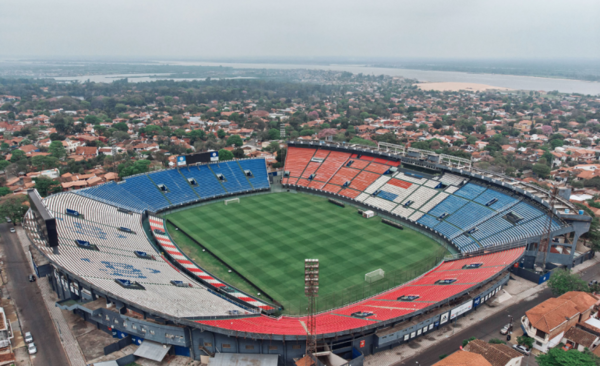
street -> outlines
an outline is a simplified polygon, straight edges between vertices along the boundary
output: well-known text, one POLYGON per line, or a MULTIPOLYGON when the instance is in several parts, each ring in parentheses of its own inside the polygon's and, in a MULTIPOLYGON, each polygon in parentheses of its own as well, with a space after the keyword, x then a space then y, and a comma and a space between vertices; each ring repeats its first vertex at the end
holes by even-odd
MULTIPOLYGON (((456 328, 456 333, 448 339, 441 341, 421 354, 401 361, 393 366, 416 365, 432 365, 440 360, 439 356, 444 354, 448 355, 458 350, 461 345, 463 340, 473 337, 487 341, 493 338, 505 340, 506 336, 501 335, 499 331, 503 326, 509 322, 509 315, 513 316, 514 322, 513 324, 515 329, 520 328, 520 318, 524 315, 526 311, 540 303, 552 297, 551 291, 547 288, 532 299, 523 301, 519 303, 512 305, 492 316, 485 319, 475 325, 465 328, 456 328)), ((596 264, 581 273, 581 278, 587 282, 593 278, 597 279, 600 273, 600 264, 596 264)), ((535 365, 534 356, 530 356, 529 365, 535 365)), ((469 315, 477 317, 477 310, 469 315)), ((523 361, 523 365, 527 364, 527 357, 523 361)))
MULTIPOLYGON (((10 233, 9 229, 13 224, 0 224, 0 243, 4 244, 6 271, 8 282, 7 286, 9 294, 14 301, 19 313, 23 333, 31 331, 38 353, 32 357, 33 365, 48 366, 65 366, 69 364, 56 330, 53 324, 38 287, 36 283, 30 283, 27 276, 32 273, 30 265, 16 233, 10 233)), ((37 281, 48 281, 43 278, 37 281)))

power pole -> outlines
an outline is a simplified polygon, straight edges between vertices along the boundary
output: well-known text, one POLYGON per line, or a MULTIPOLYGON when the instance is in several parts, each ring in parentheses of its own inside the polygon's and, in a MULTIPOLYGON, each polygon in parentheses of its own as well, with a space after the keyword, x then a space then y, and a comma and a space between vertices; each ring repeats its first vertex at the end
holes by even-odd
POLYGON ((306 354, 312 356, 317 350, 316 319, 315 320, 316 305, 316 298, 318 297, 319 281, 319 259, 305 259, 305 294, 308 299, 309 304, 307 324, 307 332, 308 330, 306 345, 306 354))

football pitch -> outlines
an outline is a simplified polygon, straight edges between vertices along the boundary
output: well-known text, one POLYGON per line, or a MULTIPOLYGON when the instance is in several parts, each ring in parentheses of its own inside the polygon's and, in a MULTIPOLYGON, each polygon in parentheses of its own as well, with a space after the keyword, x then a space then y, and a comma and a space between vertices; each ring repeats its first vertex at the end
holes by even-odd
MULTIPOLYGON (((382 223, 379 216, 367 220, 357 213, 357 209, 347 205, 343 208, 328 202, 327 198, 299 193, 272 193, 240 198, 240 203, 225 204, 221 202, 197 207, 167 215, 168 219, 285 307, 290 312, 301 312, 306 300, 304 296, 304 258, 317 258, 320 262, 320 297, 342 293, 347 287, 365 284, 365 273, 381 268, 386 272, 386 279, 377 281, 383 283, 392 274, 405 269, 413 269, 417 275, 432 267, 447 251, 432 239, 413 230, 405 228, 401 230, 382 223)), ((234 273, 228 273, 228 267, 217 260, 172 226, 168 225, 169 233, 184 252, 205 269, 233 286, 256 295, 257 289, 234 273)))

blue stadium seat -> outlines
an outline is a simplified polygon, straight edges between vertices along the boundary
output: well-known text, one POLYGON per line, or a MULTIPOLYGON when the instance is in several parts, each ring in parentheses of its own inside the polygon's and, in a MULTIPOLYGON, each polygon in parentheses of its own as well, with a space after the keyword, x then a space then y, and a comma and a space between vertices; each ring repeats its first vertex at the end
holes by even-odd
POLYGON ((73 191, 74 193, 119 207, 139 212, 141 212, 147 209, 147 205, 142 201, 135 199, 131 199, 130 193, 114 182, 110 182, 101 185, 85 189, 73 191))
POLYGON ((456 233, 460 231, 460 229, 446 222, 442 221, 443 222, 438 222, 440 223, 433 228, 433 229, 439 232, 448 237, 449 237, 456 233))
POLYGON ((452 214, 466 204, 468 201, 464 199, 451 195, 441 202, 428 212, 429 214, 437 217, 445 213, 452 214))
POLYGON ((236 161, 228 161, 209 165, 210 169, 216 174, 223 174, 226 180, 221 182, 225 188, 229 193, 238 192, 249 190, 252 190, 252 187, 248 181, 240 167, 236 161))
POLYGON ((266 166, 265 159, 250 159, 248 160, 242 160, 238 161, 239 164, 242 170, 249 170, 253 173, 253 177, 248 177, 248 181, 249 180, 254 189, 269 188, 270 186, 266 166))
POLYGON ((473 202, 469 202, 468 204, 464 206, 448 217, 445 220, 460 228, 464 229, 476 222, 493 213, 494 211, 486 207, 479 204, 473 202))
POLYGON ((194 178, 198 185, 193 189, 203 198, 209 198, 225 194, 226 191, 213 173, 207 165, 199 165, 201 166, 196 166, 181 168, 180 170, 186 178, 194 178))
POLYGON ((149 208, 153 211, 161 210, 171 205, 171 204, 160 191, 156 185, 150 180, 146 174, 132 177, 128 177, 125 181, 118 184, 124 189, 130 193, 133 197, 129 197, 133 200, 135 197, 140 200, 146 203, 149 208))
POLYGON ((483 205, 485 205, 493 199, 498 199, 498 201, 488 207, 493 208, 491 209, 497 210, 508 205, 517 201, 517 199, 492 189, 488 189, 478 196, 474 201, 483 205))
POLYGON ((435 217, 428 215, 423 215, 417 222, 421 224, 429 227, 432 228, 441 222, 436 218, 435 217))
POLYGON ((387 200, 392 201, 398 197, 398 195, 385 191, 380 191, 380 192, 377 196, 380 198, 386 199, 387 200))
POLYGON ((468 183, 453 194, 463 197, 467 199, 472 200, 486 190, 486 188, 482 186, 477 185, 473 183, 468 183))
POLYGON ((167 188, 169 192, 163 192, 168 199, 173 204, 181 204, 200 199, 199 197, 193 190, 185 178, 181 175, 177 169, 170 169, 162 171, 148 174, 152 181, 157 185, 164 184, 167 188))

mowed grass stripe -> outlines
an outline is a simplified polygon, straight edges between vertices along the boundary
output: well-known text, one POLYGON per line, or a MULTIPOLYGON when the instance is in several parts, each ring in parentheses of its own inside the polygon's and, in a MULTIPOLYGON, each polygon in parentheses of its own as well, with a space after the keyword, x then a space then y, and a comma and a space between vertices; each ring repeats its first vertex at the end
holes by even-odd
MULTIPOLYGON (((231 204, 226 206, 222 203, 202 206, 172 214, 167 217, 254 283, 283 304, 297 304, 304 299, 303 264, 304 258, 319 258, 321 266, 320 296, 333 294, 350 286, 364 283, 365 273, 381 268, 388 272, 408 267, 417 262, 440 254, 440 246, 433 240, 410 229, 401 230, 382 224, 380 218, 364 219, 351 207, 344 208, 328 203, 325 198, 302 194, 275 193, 267 195, 262 195, 240 198, 240 204, 231 204)), ((192 250, 184 246, 194 245, 188 241, 178 242, 186 252, 192 250)), ((246 288, 234 279, 232 285, 246 288)), ((199 256, 201 266, 203 256, 199 256)))

